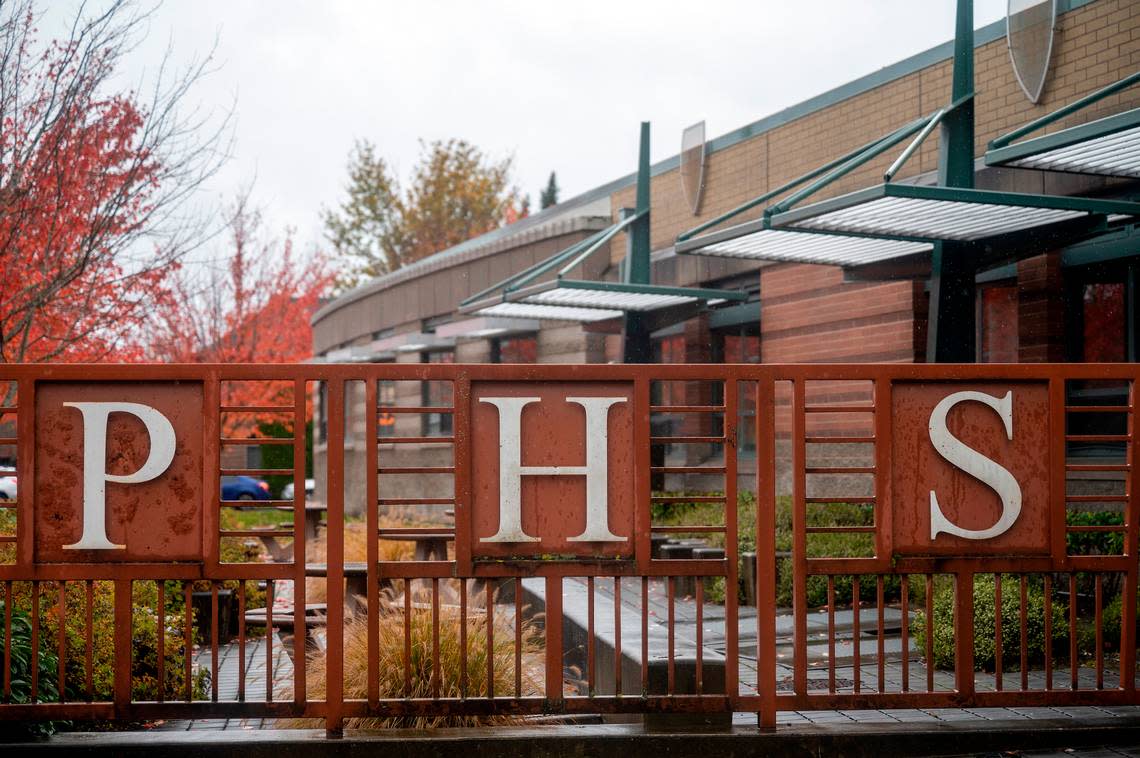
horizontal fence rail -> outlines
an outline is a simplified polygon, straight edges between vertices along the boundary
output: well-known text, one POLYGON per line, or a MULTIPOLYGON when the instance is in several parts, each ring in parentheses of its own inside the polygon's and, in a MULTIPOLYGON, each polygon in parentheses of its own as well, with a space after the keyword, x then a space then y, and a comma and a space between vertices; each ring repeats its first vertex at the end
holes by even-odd
POLYGON ((1133 492, 1136 365, 368 365, 61 365, 0 367, 0 475, 15 474, 15 500, 0 500, 0 720, 125 720, 247 717, 326 726, 472 724, 550 714, 755 712, 762 726, 774 726, 777 710, 1045 705, 1136 704, 1137 503, 1133 492))

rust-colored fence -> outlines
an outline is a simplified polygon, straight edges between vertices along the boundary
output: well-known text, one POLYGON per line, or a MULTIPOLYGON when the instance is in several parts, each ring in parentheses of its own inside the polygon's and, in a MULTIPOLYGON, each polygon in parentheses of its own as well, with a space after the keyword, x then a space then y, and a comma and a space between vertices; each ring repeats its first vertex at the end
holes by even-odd
MULTIPOLYGON (((320 719, 333 732, 348 720, 374 718, 397 724, 560 713, 756 712, 762 725, 774 726, 776 710, 1136 703, 1137 510, 1132 483, 1135 365, 902 366, 554 366, 390 364, 265 366, 10 366, 0 368, 0 468, 13 467, 19 495, 0 504, 0 592, 3 656, 0 719, 114 719, 247 718, 320 719), (108 537, 128 534, 122 550, 77 550, 79 505, 92 495, 83 479, 84 431, 75 407, 113 401, 150 405, 170 418, 176 444, 168 472, 134 494, 126 480, 106 479, 108 537), (519 467, 520 527, 537 542, 489 537, 508 517, 504 508, 507 425, 507 398, 547 408, 555 395, 577 420, 589 397, 608 400, 610 542, 579 541, 590 479, 579 458, 598 442, 554 414, 523 416, 519 467), (306 495, 306 421, 310 418, 318 474, 315 492, 306 495), (237 491, 243 477, 266 480, 269 495, 237 491)), ((151 426, 149 447, 123 425, 109 427, 106 473, 125 477, 160 446, 151 426)))

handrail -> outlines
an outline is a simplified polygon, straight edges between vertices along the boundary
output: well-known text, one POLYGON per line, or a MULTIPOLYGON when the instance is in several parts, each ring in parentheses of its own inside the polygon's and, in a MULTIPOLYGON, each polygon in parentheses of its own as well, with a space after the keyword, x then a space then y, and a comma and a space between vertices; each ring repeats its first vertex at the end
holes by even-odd
POLYGON ((939 110, 933 115, 924 128, 920 131, 889 168, 884 173, 883 178, 884 182, 890 182, 901 168, 913 155, 930 134, 936 126, 940 124, 944 118, 975 97, 972 93, 955 101, 946 107, 939 110))
POLYGON ((1007 146, 1015 140, 1072 114, 1106 97, 1140 82, 1140 71, 1133 74, 1073 102, 1039 118, 1029 122, 1021 127, 990 141, 987 149, 992 150, 1007 146))
POLYGON ((769 216, 788 211, 791 207, 862 165, 868 162, 924 127, 932 116, 915 120, 897 129, 882 139, 872 147, 846 161, 828 174, 769 208, 765 211, 765 215, 769 216))
MULTIPOLYGON (((641 212, 632 214, 604 230, 600 237, 583 250, 556 274, 560 278, 564 276, 571 270, 590 256, 622 230, 646 214, 648 212, 641 212)), ((508 289, 514 290, 518 287, 512 286, 508 289)))

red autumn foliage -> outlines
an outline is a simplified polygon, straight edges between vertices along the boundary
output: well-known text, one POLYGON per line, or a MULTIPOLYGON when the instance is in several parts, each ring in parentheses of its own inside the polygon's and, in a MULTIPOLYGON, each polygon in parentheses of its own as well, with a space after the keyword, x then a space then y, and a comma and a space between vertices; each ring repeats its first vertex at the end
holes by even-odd
POLYGON ((225 157, 214 140, 219 134, 197 134, 202 122, 182 118, 177 105, 204 69, 195 66, 174 80, 160 83, 143 105, 135 94, 114 91, 114 75, 147 17, 116 1, 95 15, 81 9, 69 39, 41 44, 35 29, 36 12, 31 2, 15 2, 0 7, 0 362, 136 360, 144 356, 138 342, 150 309, 170 297, 167 281, 182 255, 196 243, 196 225, 178 211, 182 203, 225 157))
MULTIPOLYGON (((296 256, 290 235, 280 242, 263 238, 260 214, 249 207, 244 197, 236 203, 228 223, 229 252, 221 260, 208 264, 182 267, 172 278, 170 294, 154 312, 148 334, 148 354, 154 360, 183 363, 287 363, 303 361, 312 355, 311 317, 335 278, 328 258, 318 252, 302 261, 296 256)), ((287 405, 293 402, 293 385, 287 382, 224 382, 222 403, 226 405, 287 405)), ((224 420, 229 431, 248 426, 250 421, 272 421, 275 416, 258 414, 224 420)))

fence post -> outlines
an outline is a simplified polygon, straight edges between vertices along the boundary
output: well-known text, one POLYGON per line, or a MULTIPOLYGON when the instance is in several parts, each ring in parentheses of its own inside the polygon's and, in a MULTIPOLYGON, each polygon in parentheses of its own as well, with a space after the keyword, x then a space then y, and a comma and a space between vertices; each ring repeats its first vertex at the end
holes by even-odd
POLYGON ((326 732, 329 737, 340 737, 343 733, 343 657, 344 591, 343 567, 344 553, 344 452, 345 414, 344 404, 345 379, 329 379, 328 398, 327 493, 327 576, 326 679, 326 732))
MULTIPOLYGON (((132 579, 115 579, 114 584, 114 630, 115 652, 113 683, 114 710, 117 718, 122 717, 131 700, 132 661, 132 579)), ((192 609, 187 609, 187 614, 192 614, 192 609)))
MULTIPOLYGON (((767 374, 757 383, 756 414, 756 457, 757 463, 756 548, 757 666, 757 687, 760 700, 759 725, 761 729, 774 729, 776 724, 776 549, 775 540, 776 518, 776 474, 774 378, 767 374)), ((800 644, 797 637, 797 651, 800 644)))
POLYGON ((960 698, 966 700, 973 698, 975 689, 974 668, 974 573, 963 571, 955 574, 954 614, 955 664, 955 688, 960 698))

